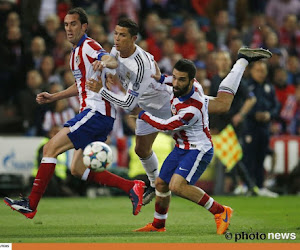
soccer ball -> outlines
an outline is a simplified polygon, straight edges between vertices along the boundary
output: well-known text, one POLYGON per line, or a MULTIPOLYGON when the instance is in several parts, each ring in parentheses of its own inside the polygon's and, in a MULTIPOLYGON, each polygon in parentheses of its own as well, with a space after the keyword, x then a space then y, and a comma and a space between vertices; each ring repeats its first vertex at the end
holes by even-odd
POLYGON ((112 150, 111 149, 108 145, 104 143, 99 141, 96 141, 91 143, 86 146, 83 152, 83 162, 85 166, 90 168, 92 170, 97 172, 101 172, 105 170, 108 166, 109 167, 113 160, 112 150))

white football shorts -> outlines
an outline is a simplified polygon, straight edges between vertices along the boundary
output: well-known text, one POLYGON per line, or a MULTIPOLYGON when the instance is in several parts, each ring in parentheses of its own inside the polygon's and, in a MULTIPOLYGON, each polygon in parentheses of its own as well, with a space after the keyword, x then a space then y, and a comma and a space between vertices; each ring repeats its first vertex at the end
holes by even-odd
MULTIPOLYGON (((140 119, 137 119, 136 122, 136 127, 135 134, 139 136, 141 136, 151 134, 157 132, 159 132, 159 130, 151 126, 151 125, 140 119)), ((166 102, 166 103, 160 110, 152 109, 144 110, 155 116, 163 119, 167 119, 171 117, 171 113, 170 102, 166 102)))

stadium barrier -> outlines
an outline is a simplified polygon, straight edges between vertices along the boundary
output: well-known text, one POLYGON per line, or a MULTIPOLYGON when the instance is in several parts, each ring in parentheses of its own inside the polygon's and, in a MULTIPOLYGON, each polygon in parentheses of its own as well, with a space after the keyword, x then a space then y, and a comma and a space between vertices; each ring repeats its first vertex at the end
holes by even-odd
MULTIPOLYGON (((282 136, 275 136, 271 137, 270 144, 270 148, 274 150, 276 157, 274 168, 274 173, 277 174, 289 174, 296 167, 299 162, 300 158, 299 159, 300 151, 300 136, 289 136, 286 135, 282 136)), ((270 171, 272 166, 272 160, 270 156, 268 156, 265 160, 265 167, 267 171, 270 171)))
MULTIPOLYGON (((23 176, 25 185, 26 185, 28 180, 31 175, 34 164, 34 158, 36 155, 36 151, 43 137, 10 137, 2 136, 0 139, 0 175, 10 174, 13 175, 19 175, 23 176)), ((288 174, 295 168, 299 161, 300 149, 300 136, 277 136, 271 138, 270 147, 276 152, 275 174, 288 174)), ((265 166, 267 171, 271 169, 271 159, 267 157, 265 166)), ((70 165, 73 151, 71 149, 68 153, 68 160, 70 165)))

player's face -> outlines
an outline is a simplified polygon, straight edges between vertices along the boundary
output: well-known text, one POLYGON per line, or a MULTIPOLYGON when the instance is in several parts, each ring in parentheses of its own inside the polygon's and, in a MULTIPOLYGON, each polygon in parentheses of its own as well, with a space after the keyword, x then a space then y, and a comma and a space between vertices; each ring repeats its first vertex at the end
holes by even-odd
POLYGON ((173 92, 175 97, 178 97, 183 96, 189 93, 191 89, 193 84, 193 80, 189 81, 188 73, 186 72, 182 72, 175 69, 173 71, 173 82, 172 80, 173 88, 173 92))
POLYGON ((122 54, 126 54, 134 48, 134 44, 135 42, 137 37, 135 36, 131 36, 131 35, 128 30, 128 28, 117 25, 115 28, 114 35, 114 43, 117 51, 119 51, 122 57, 122 54))
POLYGON ((81 24, 80 20, 79 19, 79 15, 77 14, 67 14, 65 17, 64 21, 64 25, 68 41, 72 43, 73 45, 77 45, 82 36, 85 34, 87 28, 87 24, 81 24))

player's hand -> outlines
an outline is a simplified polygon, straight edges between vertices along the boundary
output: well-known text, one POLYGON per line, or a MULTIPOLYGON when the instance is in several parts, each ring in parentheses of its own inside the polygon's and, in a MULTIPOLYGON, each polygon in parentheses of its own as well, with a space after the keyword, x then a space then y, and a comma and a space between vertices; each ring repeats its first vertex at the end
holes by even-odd
POLYGON ((44 104, 49 103, 55 101, 53 97, 53 94, 51 94, 47 92, 43 92, 38 94, 37 95, 36 100, 38 104, 44 104))
POLYGON ((95 71, 102 71, 102 69, 106 67, 105 63, 102 61, 97 60, 92 63, 93 69, 95 71))
POLYGON ((133 109, 129 116, 131 118, 138 119, 138 116, 139 114, 143 109, 139 107, 137 107, 133 109))
POLYGON ((156 61, 153 62, 155 62, 155 65, 156 73, 153 75, 150 76, 157 81, 159 81, 161 77, 161 72, 156 61))
POLYGON ((86 83, 87 88, 92 91, 98 93, 99 93, 100 90, 103 86, 101 78, 101 76, 97 76, 98 80, 98 81, 94 79, 89 79, 86 83))

